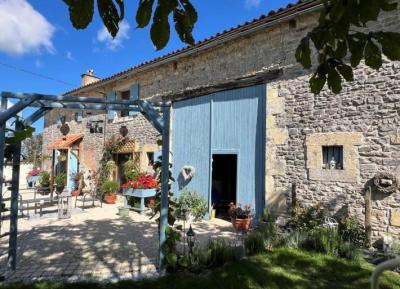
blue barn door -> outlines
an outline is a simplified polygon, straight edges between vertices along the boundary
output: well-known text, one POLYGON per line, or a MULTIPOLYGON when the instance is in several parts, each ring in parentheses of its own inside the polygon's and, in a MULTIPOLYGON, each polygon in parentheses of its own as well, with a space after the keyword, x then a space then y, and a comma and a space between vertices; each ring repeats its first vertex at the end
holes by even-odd
POLYGON ((67 188, 69 193, 70 193, 74 190, 75 186, 75 177, 78 172, 78 150, 71 150, 73 149, 69 150, 68 168, 67 183, 67 188))
MULTIPOLYGON (((211 205, 212 157, 217 154, 231 154, 236 155, 237 161, 236 190, 236 202, 243 205, 250 204, 256 211, 258 215, 262 213, 264 205, 265 177, 265 164, 266 106, 265 102, 266 94, 266 85, 259 85, 250 87, 226 91, 177 102, 173 106, 173 137, 172 142, 173 154, 174 176, 177 178, 183 166, 188 165, 195 167, 196 173, 192 181, 187 185, 187 189, 199 192, 211 205)), ((180 194, 179 184, 174 184, 174 192, 180 194)))

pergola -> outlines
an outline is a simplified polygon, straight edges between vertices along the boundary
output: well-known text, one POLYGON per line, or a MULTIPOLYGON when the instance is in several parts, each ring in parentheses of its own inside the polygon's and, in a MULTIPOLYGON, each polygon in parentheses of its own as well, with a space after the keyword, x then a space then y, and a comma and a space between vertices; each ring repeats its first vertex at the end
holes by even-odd
MULTIPOLYGON (((168 222, 169 159, 170 114, 171 102, 150 102, 139 98, 138 88, 137 84, 133 84, 130 89, 130 100, 117 100, 115 91, 107 92, 107 98, 89 97, 81 97, 57 95, 49 95, 34 93, 25 93, 1 92, 0 123, 0 205, 2 202, 2 196, 5 140, 6 136, 6 122, 14 118, 15 120, 15 132, 21 131, 24 125, 31 125, 42 117, 50 110, 55 108, 78 109, 82 110, 125 111, 140 112, 162 135, 162 168, 160 224, 159 251, 160 269, 162 269, 164 257, 164 245, 166 238, 165 232, 168 222), (28 107, 38 108, 38 109, 23 121, 19 116, 19 112, 28 107), (6 107, 10 98, 18 101, 10 107, 6 107)), ((10 215, 9 247, 8 252, 8 267, 14 271, 16 268, 18 221, 18 207, 19 179, 21 148, 21 141, 17 141, 13 146, 11 198, 10 215)), ((0 211, 0 221, 2 217, 0 211)))

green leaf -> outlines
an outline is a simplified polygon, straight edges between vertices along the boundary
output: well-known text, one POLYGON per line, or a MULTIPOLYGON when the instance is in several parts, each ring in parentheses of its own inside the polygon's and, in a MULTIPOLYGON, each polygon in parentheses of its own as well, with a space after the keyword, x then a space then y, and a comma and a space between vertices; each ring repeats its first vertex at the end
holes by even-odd
POLYGON ((309 42, 309 37, 305 37, 301 40, 300 44, 296 50, 295 56, 298 63, 299 62, 304 68, 308 69, 311 68, 312 64, 311 63, 311 52, 309 42))
POLYGON ((178 258, 176 254, 174 253, 170 253, 166 255, 166 260, 169 265, 173 267, 175 267, 177 263, 178 258))
POLYGON ((84 29, 92 22, 94 11, 94 0, 63 0, 67 5, 69 9, 69 14, 70 20, 74 28, 79 29, 84 29))
POLYGON ((353 81, 354 79, 353 70, 351 66, 345 64, 341 64, 336 67, 339 72, 343 77, 346 81, 353 81))
POLYGON ((165 47, 170 37, 170 27, 168 19, 169 16, 172 12, 174 8, 172 1, 166 1, 159 1, 154 14, 152 27, 151 28, 151 38, 153 43, 156 47, 157 51, 165 47))
POLYGON ((326 82, 326 78, 325 75, 320 75, 317 73, 315 73, 310 79, 309 83, 310 83, 311 92, 315 94, 319 94, 326 82))
POLYGON ((341 84, 342 80, 339 74, 336 70, 337 69, 332 68, 328 73, 328 79, 327 77, 328 82, 328 86, 332 92, 336 94, 340 93, 342 89, 342 85, 341 84))
POLYGON ((143 28, 147 26, 149 24, 153 10, 154 0, 140 0, 139 5, 136 16, 136 21, 138 25, 139 28, 143 28))
POLYGON ((123 11, 121 11, 121 15, 119 15, 118 11, 113 1, 111 0, 99 0, 97 1, 98 9, 99 13, 105 26, 111 35, 112 37, 116 37, 117 34, 119 29, 119 23, 123 18, 123 11))
POLYGON ((348 43, 349 49, 351 53, 351 59, 350 57, 351 66, 354 67, 358 66, 361 61, 363 57, 363 54, 366 43, 366 37, 364 38, 359 38, 352 35, 348 37, 348 43))
POLYGON ((400 60, 400 33, 392 32, 378 32, 373 34, 373 37, 376 38, 381 45, 382 47, 382 51, 389 59, 393 61, 400 60))
POLYGON ((343 59, 347 54, 347 42, 345 41, 338 41, 336 50, 331 54, 330 55, 335 58, 338 59, 343 59))
POLYGON ((398 5, 397 4, 396 2, 393 2, 389 0, 382 0, 380 4, 381 4, 381 9, 384 11, 392 11, 396 9, 398 5))
POLYGON ((178 8, 174 10, 174 15, 175 29, 179 36, 182 41, 191 45, 194 45, 194 39, 192 35, 192 30, 193 32, 194 25, 197 21, 198 17, 196 11, 192 5, 188 0, 181 0, 182 8, 178 8))
POLYGON ((365 64, 370 67, 377 70, 382 66, 382 58, 381 51, 378 46, 374 44, 371 40, 368 40, 364 50, 365 64))
POLYGON ((369 21, 376 21, 380 12, 380 1, 383 1, 381 0, 364 0, 360 2, 358 6, 358 11, 360 15, 360 20, 364 25, 369 21))

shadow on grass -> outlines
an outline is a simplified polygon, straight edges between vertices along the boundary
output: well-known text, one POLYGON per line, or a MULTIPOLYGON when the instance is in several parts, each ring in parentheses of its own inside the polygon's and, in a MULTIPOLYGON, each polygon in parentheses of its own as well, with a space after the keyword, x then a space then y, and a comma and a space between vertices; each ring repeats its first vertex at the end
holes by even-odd
MULTIPOLYGON (((189 288, 194 289, 232 289, 236 288, 247 289, 307 289, 343 289, 362 289, 369 288, 369 282, 372 266, 365 263, 357 264, 329 256, 287 249, 279 249, 235 263, 230 264, 203 275, 197 275, 182 273, 170 275, 156 280, 145 280, 137 282, 131 282, 127 281, 114 284, 81 283, 77 284, 62 284, 40 283, 28 285, 16 284, 0 288, 15 289, 89 289, 164 289, 168 288, 179 289, 189 288)), ((400 288, 400 275, 393 273, 386 273, 381 282, 380 289, 391 289, 400 288)))

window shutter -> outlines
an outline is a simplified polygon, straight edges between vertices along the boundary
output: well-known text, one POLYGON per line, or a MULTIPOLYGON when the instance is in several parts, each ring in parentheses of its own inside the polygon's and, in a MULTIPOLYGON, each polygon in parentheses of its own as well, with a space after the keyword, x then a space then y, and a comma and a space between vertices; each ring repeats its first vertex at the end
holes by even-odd
MULTIPOLYGON (((107 113, 107 117, 109 121, 115 120, 113 119, 117 116, 117 112, 115 111, 109 110, 107 113)), ((107 95, 107 99, 110 100, 115 100, 117 99, 117 95, 115 91, 111 91, 113 92, 108 92, 107 95)))
MULTIPOLYGON (((138 84, 133 84, 130 89, 130 100, 138 100, 139 98, 139 88, 138 84)), ((129 111, 129 115, 132 116, 137 115, 138 113, 134 111, 129 111)))

